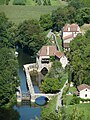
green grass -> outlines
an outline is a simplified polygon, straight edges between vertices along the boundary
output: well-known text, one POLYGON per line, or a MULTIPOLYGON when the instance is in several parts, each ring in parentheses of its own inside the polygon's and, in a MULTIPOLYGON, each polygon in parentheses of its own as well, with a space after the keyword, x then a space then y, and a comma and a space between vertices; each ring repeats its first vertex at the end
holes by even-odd
POLYGON ((9 20, 17 24, 19 24, 19 23, 24 21, 25 20, 31 19, 35 19, 39 20, 40 16, 43 14, 51 13, 51 11, 57 9, 57 6, 5 6, 1 5, 0 8, 0 12, 5 12, 6 16, 10 19, 9 20))
POLYGON ((82 103, 84 104, 71 105, 65 107, 65 110, 67 114, 71 114, 72 113, 72 109, 76 106, 81 113, 82 111, 84 116, 85 114, 85 119, 83 120, 90 120, 90 103, 84 103, 86 104, 82 103))
POLYGON ((57 100, 57 96, 55 96, 55 98, 54 96, 44 108, 44 106, 40 109, 42 110, 41 113, 41 117, 47 115, 47 114, 53 112, 51 113, 55 113, 56 105, 57 100))
POLYGON ((57 36, 57 42, 59 46, 61 52, 63 52, 62 43, 62 42, 61 38, 57 36))

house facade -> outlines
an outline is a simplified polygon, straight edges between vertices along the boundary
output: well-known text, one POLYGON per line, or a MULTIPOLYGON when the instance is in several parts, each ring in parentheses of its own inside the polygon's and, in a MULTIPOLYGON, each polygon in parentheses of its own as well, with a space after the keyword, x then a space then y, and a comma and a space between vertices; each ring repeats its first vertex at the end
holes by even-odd
POLYGON ((43 69, 44 67, 48 69, 49 71, 49 67, 50 69, 52 62, 51 64, 50 57, 52 56, 56 57, 54 58, 60 61, 62 65, 62 66, 64 69, 67 63, 67 59, 64 54, 58 51, 56 47, 57 46, 43 46, 38 52, 37 54, 36 61, 37 64, 39 69, 43 69))
POLYGON ((79 24, 67 24, 63 27, 62 32, 62 34, 63 46, 65 50, 68 50, 69 48, 69 44, 77 35, 77 34, 81 33, 80 28, 78 25, 79 24))
POLYGON ((57 51, 55 54, 55 59, 59 60, 61 63, 63 68, 65 68, 65 67, 68 63, 67 57, 64 55, 64 53, 57 51))
POLYGON ((80 86, 77 86, 78 94, 80 98, 86 99, 90 99, 90 86, 85 84, 81 84, 80 86))

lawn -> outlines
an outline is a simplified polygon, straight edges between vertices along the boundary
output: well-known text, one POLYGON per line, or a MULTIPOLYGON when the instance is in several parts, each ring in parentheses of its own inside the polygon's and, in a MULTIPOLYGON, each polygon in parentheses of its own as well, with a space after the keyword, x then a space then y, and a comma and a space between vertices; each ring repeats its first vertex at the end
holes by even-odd
POLYGON ((90 120, 90 103, 83 103, 81 104, 73 105, 69 105, 65 107, 65 110, 67 114, 71 114, 72 113, 72 109, 76 106, 81 113, 82 111, 84 116, 85 116, 84 120, 90 120))
POLYGON ((57 6, 18 6, 20 5, 16 6, 5 6, 1 5, 0 8, 0 12, 5 12, 6 16, 10 19, 9 20, 17 24, 19 24, 19 23, 24 21, 25 20, 31 19, 35 19, 39 20, 40 16, 43 14, 51 13, 51 11, 57 9, 57 6))
POLYGON ((62 43, 62 41, 59 35, 59 38, 57 35, 57 42, 59 46, 61 52, 63 52, 62 43))

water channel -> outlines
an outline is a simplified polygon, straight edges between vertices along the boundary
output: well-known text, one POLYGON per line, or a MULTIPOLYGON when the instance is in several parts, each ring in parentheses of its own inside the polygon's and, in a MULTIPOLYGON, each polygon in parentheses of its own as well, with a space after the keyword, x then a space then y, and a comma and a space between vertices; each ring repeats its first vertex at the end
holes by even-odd
MULTIPOLYGON (((18 111, 20 115, 20 119, 18 120, 35 120, 35 119, 37 116, 40 120, 41 109, 38 105, 29 103, 30 104, 24 103, 26 104, 16 105, 15 104, 14 109, 18 111)), ((33 62, 35 62, 35 60, 30 57, 31 56, 27 54, 22 51, 22 49, 20 49, 19 52, 18 60, 19 64, 19 68, 18 73, 20 78, 21 84, 21 89, 23 92, 27 92, 28 91, 27 88, 26 83, 26 79, 25 74, 23 70, 23 65, 25 64, 29 64, 33 62)), ((38 86, 40 81, 37 82, 37 80, 35 80, 35 78, 37 76, 33 76, 32 79, 34 79, 33 82, 34 87, 35 91, 36 92, 40 92, 39 87, 38 86)))

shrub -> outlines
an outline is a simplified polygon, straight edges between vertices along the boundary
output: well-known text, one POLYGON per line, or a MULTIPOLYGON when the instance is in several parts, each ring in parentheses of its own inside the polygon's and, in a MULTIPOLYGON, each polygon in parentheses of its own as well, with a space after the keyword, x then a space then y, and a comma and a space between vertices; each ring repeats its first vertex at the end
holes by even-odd
POLYGON ((13 5, 25 5, 26 1, 27 0, 14 0, 13 5))
POLYGON ((75 97, 71 100, 70 105, 79 104, 80 102, 80 98, 76 97, 75 97))

